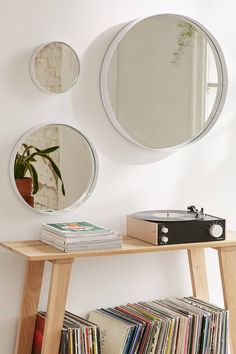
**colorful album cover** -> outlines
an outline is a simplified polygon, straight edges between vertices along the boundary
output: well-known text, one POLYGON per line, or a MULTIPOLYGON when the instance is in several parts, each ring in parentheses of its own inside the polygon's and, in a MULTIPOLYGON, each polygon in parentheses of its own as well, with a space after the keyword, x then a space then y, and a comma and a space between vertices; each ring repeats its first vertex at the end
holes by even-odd
POLYGON ((32 354, 41 354, 42 344, 43 340, 43 336, 45 323, 45 316, 42 314, 37 314, 36 323, 35 329, 33 346, 32 350, 32 354))

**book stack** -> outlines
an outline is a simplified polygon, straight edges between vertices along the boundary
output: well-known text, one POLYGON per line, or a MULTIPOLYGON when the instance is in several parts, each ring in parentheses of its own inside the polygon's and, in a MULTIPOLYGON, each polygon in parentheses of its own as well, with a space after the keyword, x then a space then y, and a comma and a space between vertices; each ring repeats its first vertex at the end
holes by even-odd
POLYGON ((122 237, 116 233, 111 230, 100 227, 87 222, 73 222, 69 223, 57 223, 43 224, 41 228, 40 235, 40 239, 41 241, 50 245, 65 252, 95 251, 98 250, 119 249, 122 248, 122 237))
MULTIPOLYGON (((59 354, 101 354, 100 341, 100 330, 98 326, 93 323, 67 311, 65 313, 62 331, 61 332, 61 338, 59 354)), ((36 322, 32 354, 39 354, 41 353, 44 330, 46 316, 46 312, 39 312, 37 315, 36 322)))
POLYGON ((185 298, 158 300, 147 302, 141 302, 124 306, 118 306, 114 308, 99 309, 90 313, 89 320, 99 325, 101 334, 102 354, 120 353, 125 354, 132 354, 136 353, 141 354, 147 353, 164 354, 228 354, 228 311, 193 297, 185 297, 185 298))

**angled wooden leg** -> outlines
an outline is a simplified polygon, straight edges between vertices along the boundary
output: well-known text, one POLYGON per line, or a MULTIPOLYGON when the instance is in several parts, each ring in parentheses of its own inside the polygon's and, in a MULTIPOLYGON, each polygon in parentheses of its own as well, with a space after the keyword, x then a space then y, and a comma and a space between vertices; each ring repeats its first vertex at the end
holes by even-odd
POLYGON ((72 265, 74 259, 65 259, 59 260, 52 261, 52 270, 47 309, 47 314, 45 323, 44 334, 43 339, 42 350, 41 354, 58 354, 59 350, 60 343, 61 331, 63 323, 65 308, 70 277, 72 265))
POLYGON ((38 307, 43 274, 45 261, 30 261, 26 260, 26 266, 22 299, 17 335, 16 343, 15 354, 31 354, 34 334, 35 324, 38 307))
POLYGON ((218 249, 219 260, 221 275, 222 284, 225 308, 229 310, 229 328, 230 336, 231 354, 236 354, 236 247, 225 247, 218 249))
POLYGON ((208 302, 209 296, 206 267, 205 258, 204 248, 190 248, 192 249, 188 249, 188 259, 192 285, 193 296, 195 296, 208 302))

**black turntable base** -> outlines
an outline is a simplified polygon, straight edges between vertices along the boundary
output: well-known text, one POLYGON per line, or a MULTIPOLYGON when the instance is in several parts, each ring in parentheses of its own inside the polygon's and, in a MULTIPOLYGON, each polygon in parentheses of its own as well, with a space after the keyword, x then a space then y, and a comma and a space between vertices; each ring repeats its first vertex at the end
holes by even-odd
POLYGON ((194 206, 190 206, 186 211, 182 210, 160 210, 142 211, 129 215, 127 219, 127 233, 128 235, 156 245, 176 244, 200 242, 220 241, 225 239, 225 220, 221 218, 206 214, 204 212, 203 208, 198 211, 194 206))

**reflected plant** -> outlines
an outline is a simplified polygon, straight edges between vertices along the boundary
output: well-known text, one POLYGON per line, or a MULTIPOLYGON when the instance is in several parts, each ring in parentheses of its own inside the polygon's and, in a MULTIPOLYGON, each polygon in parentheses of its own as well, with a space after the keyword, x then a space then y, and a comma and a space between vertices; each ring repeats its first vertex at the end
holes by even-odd
POLYGON ((177 27, 178 25, 179 29, 179 34, 177 37, 177 48, 173 53, 173 57, 171 61, 171 63, 178 64, 180 61, 181 57, 184 53, 184 51, 186 47, 191 45, 192 43, 192 38, 195 32, 196 32, 196 28, 190 23, 185 21, 178 21, 177 27))
POLYGON ((26 177, 26 174, 29 173, 32 179, 33 187, 33 194, 37 193, 39 188, 38 173, 33 163, 37 161, 37 157, 41 157, 43 160, 47 161, 55 174, 61 182, 61 186, 62 194, 65 195, 65 191, 64 184, 62 178, 61 173, 57 165, 52 158, 50 154, 60 148, 59 146, 55 146, 45 149, 41 150, 33 146, 29 146, 26 144, 22 144, 23 148, 23 153, 17 152, 14 164, 14 175, 15 179, 20 179, 26 177))

